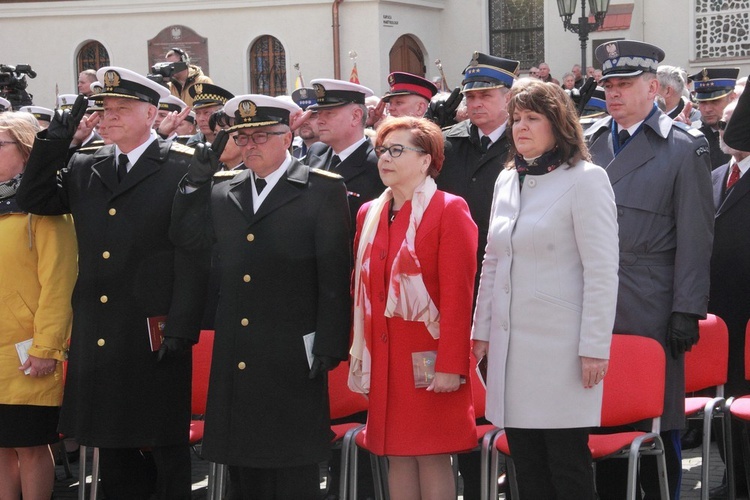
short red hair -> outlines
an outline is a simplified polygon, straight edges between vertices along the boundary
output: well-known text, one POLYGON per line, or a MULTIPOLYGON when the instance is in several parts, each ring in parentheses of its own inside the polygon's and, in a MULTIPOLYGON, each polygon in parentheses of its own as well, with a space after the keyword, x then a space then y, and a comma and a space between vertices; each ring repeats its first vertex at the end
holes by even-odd
POLYGON ((441 129, 433 122, 425 118, 405 117, 399 117, 397 118, 389 118, 378 128, 377 132, 376 147, 382 146, 388 135, 398 130, 406 130, 411 133, 412 141, 414 146, 423 150, 431 156, 431 162, 427 172, 431 177, 436 178, 442 168, 445 156, 444 151, 444 141, 441 129))

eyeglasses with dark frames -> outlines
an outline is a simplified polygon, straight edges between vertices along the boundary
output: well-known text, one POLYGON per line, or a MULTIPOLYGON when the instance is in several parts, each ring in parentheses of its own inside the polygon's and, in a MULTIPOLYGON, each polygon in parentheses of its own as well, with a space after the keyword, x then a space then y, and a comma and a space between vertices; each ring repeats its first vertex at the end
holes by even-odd
POLYGON ((288 132, 256 132, 252 134, 238 134, 233 137, 233 139, 236 145, 241 147, 246 146, 249 142, 251 138, 254 144, 262 144, 266 143, 271 135, 283 135, 288 132))
POLYGON ((408 150, 416 152, 423 154, 427 152, 425 150, 410 147, 399 144, 395 144, 389 147, 382 146, 374 147, 377 158, 388 152, 391 158, 397 158, 401 156, 404 150, 408 150))
POLYGON ((719 120, 717 123, 717 126, 720 131, 724 131, 726 128, 728 122, 723 120, 719 120))

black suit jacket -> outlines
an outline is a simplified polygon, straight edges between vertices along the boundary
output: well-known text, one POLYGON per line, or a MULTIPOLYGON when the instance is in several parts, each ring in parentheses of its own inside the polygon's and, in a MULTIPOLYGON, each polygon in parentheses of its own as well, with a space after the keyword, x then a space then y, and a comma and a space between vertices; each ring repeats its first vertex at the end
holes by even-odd
POLYGON ((314 171, 295 159, 255 213, 251 202, 252 171, 246 170, 223 182, 207 185, 190 194, 177 193, 173 212, 173 239, 190 247, 208 248, 215 243, 221 258, 219 303, 216 316, 216 330, 202 454, 212 461, 248 467, 272 468, 297 466, 326 460, 330 451, 328 392, 324 375, 310 381, 303 337, 314 332, 313 353, 343 360, 347 357, 350 321, 350 276, 349 213, 346 203, 346 190, 340 177, 323 171, 314 171))
POLYGON ((729 164, 725 164, 712 172, 714 200, 716 209, 710 284, 709 311, 721 317, 727 324, 730 336, 730 348, 728 381, 725 387, 726 396, 737 396, 750 392, 750 384, 744 378, 744 361, 745 329, 750 316, 750 224, 750 175, 744 174, 728 193, 725 188, 729 170, 729 164))
POLYGON ((73 214, 79 249, 79 273, 72 300, 74 315, 65 393, 59 425, 61 432, 85 445, 114 448, 188 444, 191 389, 191 358, 189 354, 159 362, 149 343, 147 317, 167 316, 165 335, 197 341, 207 281, 209 256, 207 252, 192 252, 174 244, 169 237, 172 201, 179 181, 186 172, 191 157, 183 146, 160 140, 152 142, 120 184, 117 179, 113 146, 104 146, 93 154, 75 154, 66 166, 67 142, 46 140, 43 131, 36 140, 16 198, 23 210, 42 215, 73 214))
POLYGON ((444 133, 445 143, 445 160, 441 171, 436 180, 438 189, 463 197, 469 206, 472 217, 478 228, 477 273, 475 290, 477 289, 487 240, 495 182, 500 172, 504 169, 510 145, 505 135, 491 145, 487 152, 483 152, 480 144, 477 127, 467 120, 453 126, 444 133))
MULTIPOLYGON (((325 170, 330 170, 342 176, 347 189, 347 195, 350 211, 350 217, 352 221, 356 220, 356 216, 361 206, 368 201, 377 198, 386 189, 380 178, 377 167, 378 160, 371 142, 367 140, 335 168, 330 169, 330 162, 334 152, 331 147, 321 142, 313 144, 309 149, 306 157, 301 160, 310 167, 325 170)), ((352 242, 354 229, 352 227, 352 242)))

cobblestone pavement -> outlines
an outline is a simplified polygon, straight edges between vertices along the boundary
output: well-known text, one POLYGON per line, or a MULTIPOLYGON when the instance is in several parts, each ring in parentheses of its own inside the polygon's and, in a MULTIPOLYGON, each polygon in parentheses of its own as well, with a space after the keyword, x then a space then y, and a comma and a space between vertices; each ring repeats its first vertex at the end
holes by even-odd
MULTIPOLYGON (((701 472, 701 461, 700 448, 683 451, 683 467, 682 490, 681 499, 686 500, 699 499, 701 490, 700 478, 701 472)), ((53 499, 77 499, 78 485, 78 463, 71 464, 73 477, 66 479, 62 466, 56 466, 57 480, 53 499)), ((205 500, 208 472, 208 463, 193 453, 193 500, 205 500)), ((712 443, 711 447, 710 468, 710 477, 711 487, 719 485, 722 479, 724 467, 717 450, 716 444, 712 443)), ((90 458, 87 464, 90 468, 90 458)))

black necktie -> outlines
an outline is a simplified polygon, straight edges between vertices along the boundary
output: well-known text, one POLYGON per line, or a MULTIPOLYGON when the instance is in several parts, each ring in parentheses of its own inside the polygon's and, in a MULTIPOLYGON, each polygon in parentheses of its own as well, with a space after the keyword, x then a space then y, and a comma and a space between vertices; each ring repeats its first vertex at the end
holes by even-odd
POLYGON ((482 151, 487 152, 490 147, 492 143, 492 141, 490 137, 485 135, 486 136, 482 136, 480 140, 482 151))
POLYGON ((128 157, 126 154, 120 154, 118 157, 117 174, 118 180, 120 183, 127 173, 128 157))
POLYGON ((263 190, 266 187, 267 183, 265 179, 256 177, 255 179, 255 183, 256 189, 258 194, 260 194, 263 190))
POLYGON ((630 136, 629 132, 625 129, 622 129, 618 134, 618 141, 620 146, 623 146, 630 136))
POLYGON ((341 162, 341 160, 339 156, 335 154, 334 154, 331 159, 328 170, 331 171, 335 169, 341 162))

